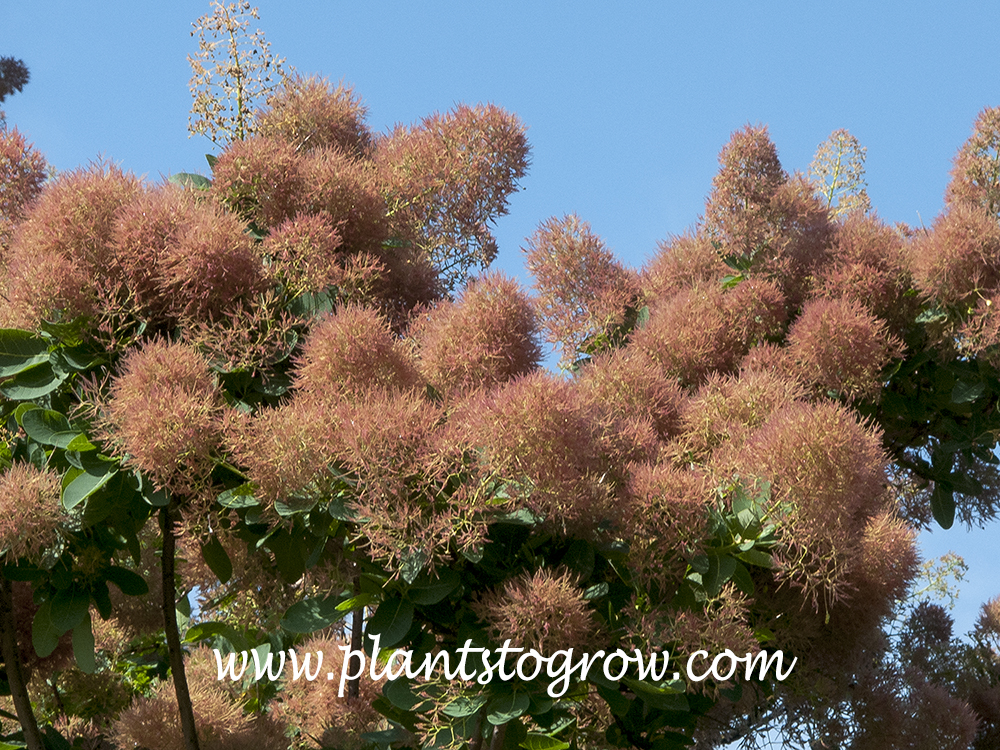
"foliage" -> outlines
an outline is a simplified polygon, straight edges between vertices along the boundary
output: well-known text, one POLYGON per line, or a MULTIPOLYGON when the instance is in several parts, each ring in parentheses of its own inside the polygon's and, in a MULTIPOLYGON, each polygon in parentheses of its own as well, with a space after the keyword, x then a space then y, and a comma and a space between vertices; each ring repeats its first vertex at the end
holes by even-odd
POLYGON ((30 76, 29 70, 22 60, 11 57, 0 57, 0 104, 11 94, 21 92, 24 86, 29 82, 30 76))
MULTIPOLYGON (((225 46, 235 78, 196 107, 222 148, 208 177, 182 173, 153 185, 101 163, 41 183, 10 178, 12 232, 0 266, 0 288, 11 303, 0 310, 0 507, 0 628, 7 686, 23 736, 4 723, 5 741, 37 748, 100 735, 119 746, 175 747, 526 748, 533 750, 626 747, 661 750, 730 742, 770 726, 843 747, 988 746, 995 734, 997 604, 988 603, 972 646, 955 645, 932 606, 903 607, 918 570, 914 526, 989 521, 998 506, 998 296, 997 219, 973 192, 954 189, 946 218, 924 233, 886 226, 872 213, 833 211, 805 178, 784 172, 765 128, 743 127, 723 149, 702 225, 668 243, 641 272, 623 268, 586 223, 574 216, 544 221, 527 245, 538 293, 533 298, 498 273, 465 282, 496 253, 488 225, 503 213, 529 162, 523 124, 495 105, 465 106, 383 135, 371 134, 354 91, 313 79, 290 80, 255 113, 249 107, 245 50, 225 46), (511 648, 564 656, 637 654, 619 673, 534 671, 506 681, 462 657, 511 648), (782 677, 750 671, 696 680, 683 669, 690 654, 777 651, 796 666, 782 677), (321 650, 335 676, 369 661, 367 675, 297 683, 287 672, 321 650), (565 376, 539 369, 539 330, 564 345, 565 376), (415 672, 375 658, 404 648, 415 672), (669 672, 650 673, 653 655, 669 654, 669 672), (954 655, 970 682, 944 669, 954 655)), ((218 3, 199 26, 241 40, 247 23, 218 3)), ((983 150, 964 149, 954 179, 981 183, 983 150)), ((14 139, 14 163, 33 164, 24 140, 14 139)))

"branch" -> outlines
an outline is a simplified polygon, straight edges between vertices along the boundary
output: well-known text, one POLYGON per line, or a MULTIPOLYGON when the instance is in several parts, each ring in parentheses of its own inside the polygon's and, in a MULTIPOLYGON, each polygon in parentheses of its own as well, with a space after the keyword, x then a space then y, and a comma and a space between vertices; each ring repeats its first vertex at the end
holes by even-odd
POLYGON ((163 538, 161 563, 162 579, 162 609, 171 671, 175 689, 186 750, 200 750, 186 674, 176 615, 175 546, 173 519, 174 503, 172 499, 170 504, 161 510, 160 520, 163 538))
POLYGON ((21 666, 20 657, 16 637, 16 625, 13 606, 12 584, 9 580, 3 577, 0 581, 0 646, 6 667, 6 672, 18 720, 23 730, 26 744, 28 750, 45 750, 45 746, 34 715, 21 666))

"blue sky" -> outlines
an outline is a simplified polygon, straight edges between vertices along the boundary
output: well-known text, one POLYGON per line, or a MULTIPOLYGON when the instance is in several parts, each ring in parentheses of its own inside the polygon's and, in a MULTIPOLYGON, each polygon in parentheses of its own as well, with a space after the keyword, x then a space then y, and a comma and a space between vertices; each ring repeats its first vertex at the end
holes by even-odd
MULTIPOLYGON (((768 124, 786 170, 806 170, 816 146, 836 128, 848 128, 868 150, 867 177, 872 204, 885 220, 929 225, 940 210, 952 157, 969 133, 978 110, 998 103, 1000 4, 977 2, 719 2, 407 2, 260 2, 261 24, 274 51, 303 74, 317 73, 353 84, 369 106, 369 124, 377 131, 465 102, 490 101, 518 113, 529 128, 533 165, 496 231, 500 245, 498 265, 528 283, 519 248, 542 219, 578 213, 626 263, 638 267, 656 250, 656 243, 697 223, 723 146, 732 131, 749 122, 768 124)), ((31 83, 4 104, 9 124, 19 126, 58 169, 70 169, 102 155, 150 179, 180 171, 204 171, 211 141, 187 135, 190 71, 185 57, 197 50, 190 23, 210 9, 207 0, 160 2, 7 2, 0 5, 0 55, 22 58, 31 70, 31 83)), ((972 567, 956 612, 960 630, 970 629, 980 602, 1000 592, 987 555, 998 539, 996 525, 968 537, 960 528, 924 537, 929 555, 956 549, 972 567)))

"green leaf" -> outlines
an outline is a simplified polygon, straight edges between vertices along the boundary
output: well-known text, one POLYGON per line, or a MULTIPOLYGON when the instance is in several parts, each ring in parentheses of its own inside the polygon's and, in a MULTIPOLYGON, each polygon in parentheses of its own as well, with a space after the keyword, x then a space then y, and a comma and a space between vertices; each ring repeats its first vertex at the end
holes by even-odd
POLYGON ((65 448, 70 451, 85 452, 96 449, 97 446, 90 442, 84 433, 80 433, 73 438, 65 448))
POLYGON ((974 402, 984 395, 987 389, 986 383, 981 381, 976 383, 966 383, 965 381, 959 380, 954 387, 951 394, 951 401, 956 404, 962 404, 974 402))
POLYGON ((304 498, 288 497, 287 500, 280 499, 276 499, 272 505, 279 516, 286 518, 299 514, 309 513, 317 504, 317 500, 308 497, 304 498))
POLYGON ((211 154, 206 154, 205 156, 210 168, 214 171, 215 166, 219 158, 211 154))
POLYGON ((370 636, 377 634, 381 636, 379 645, 381 649, 388 649, 402 641, 413 623, 414 611, 413 603, 401 598, 394 598, 383 601, 369 621, 366 631, 366 650, 368 650, 370 636))
POLYGON ((389 729, 362 733, 360 738, 365 745, 373 745, 387 750, 394 746, 401 746, 409 740, 411 736, 402 726, 391 726, 389 729))
POLYGON ((445 714, 452 717, 459 718, 476 714, 486 702, 487 698, 484 694, 478 694, 473 696, 459 696, 445 707, 442 711, 445 714))
POLYGON ((689 564, 694 571, 699 574, 704 575, 709 573, 711 566, 711 562, 707 555, 698 555, 691 559, 689 564))
POLYGON ((530 750, 566 750, 570 748, 570 744, 549 736, 537 733, 529 733, 526 739, 520 743, 520 747, 530 750))
POLYGON ((362 607, 366 607, 377 599, 376 595, 371 593, 363 593, 346 599, 337 604, 337 610, 345 613, 362 607))
POLYGON ((81 623, 88 613, 91 599, 89 591, 82 591, 75 589, 62 589, 56 592, 51 601, 50 608, 50 615, 51 623, 60 634, 72 629, 81 623))
POLYGON ((768 554, 760 550, 753 549, 745 552, 740 552, 735 556, 745 563, 770 569, 774 565, 772 557, 768 554))
POLYGON ((168 178, 169 183, 185 188, 193 188, 199 190, 209 190, 212 184, 211 180, 204 176, 196 174, 195 173, 177 173, 168 178))
POLYGON ((723 584, 720 565, 720 558, 712 555, 709 559, 709 566, 708 571, 703 574, 702 580, 702 584, 708 596, 714 597, 718 595, 723 584))
POLYGON ((562 561, 563 565, 580 575, 580 580, 585 580, 590 577, 594 569, 596 561, 596 556, 593 544, 585 540, 577 539, 571 544, 562 561))
POLYGON ((294 583, 305 573, 305 558, 303 546, 298 538, 294 537, 284 528, 280 528, 266 539, 266 545, 274 555, 275 563, 283 579, 289 583, 294 583))
POLYGON ((232 563, 225 549, 222 545, 217 536, 213 534, 210 540, 205 544, 201 545, 201 550, 203 558, 213 572, 223 584, 227 583, 231 578, 233 571, 232 563))
POLYGON ((31 564, 23 564, 25 565, 3 566, 1 573, 4 577, 11 581, 32 581, 37 580, 45 575, 45 571, 31 564))
POLYGON ((13 376, 35 365, 48 361, 48 346, 46 341, 27 331, 15 329, 0 329, 0 379, 13 376))
POLYGON ((402 578, 408 584, 412 584, 419 576, 424 567, 428 561, 427 555, 422 550, 415 550, 408 553, 403 556, 400 572, 402 578))
POLYGON ((143 486, 141 494, 142 499, 150 506, 156 508, 166 507, 170 501, 170 497, 165 489, 157 489, 147 482, 143 486))
POLYGON ((416 604, 425 606, 438 604, 459 587, 461 580, 460 574, 452 568, 438 569, 438 578, 434 580, 428 578, 421 582, 413 584, 407 591, 407 597, 416 604))
POLYGON ((292 605, 286 612, 280 623, 281 627, 288 632, 300 634, 308 634, 327 627, 345 616, 346 612, 339 610, 338 605, 341 597, 330 596, 322 599, 317 598, 305 599, 292 605))
POLYGON ((915 322, 919 324, 926 323, 934 323, 947 320, 947 314, 943 311, 937 308, 931 308, 922 312, 916 317, 915 322))
POLYGON ((411 711, 424 700, 412 691, 409 680, 405 678, 400 678, 393 680, 387 680, 383 688, 383 695, 389 700, 392 705, 405 711, 411 711))
POLYGON ((67 449, 76 437, 84 437, 79 430, 74 429, 64 415, 56 411, 41 409, 34 409, 25 413, 22 418, 22 426, 29 437, 43 444, 67 449))
POLYGON ((45 725, 42 729, 46 750, 73 750, 73 745, 57 730, 51 725, 45 725))
POLYGON ((719 573, 718 584, 720 588, 732 578, 736 570, 738 563, 736 559, 728 555, 720 555, 718 558, 719 573))
MULTIPOLYGON (((527 735, 527 731, 521 719, 515 719, 506 724, 506 731, 504 736, 504 740, 499 749, 500 750, 520 750, 520 743, 526 739, 527 735)), ((464 736, 468 737, 475 726, 475 719, 471 716, 463 720, 466 722, 464 736)))
POLYGON ((18 425, 20 425, 23 418, 23 415, 29 411, 35 410, 41 408, 32 403, 21 403, 16 408, 14 412, 14 417, 18 425))
POLYGON ((71 510, 99 490, 117 473, 117 463, 101 461, 87 467, 85 471, 74 478, 63 490, 63 504, 66 510, 71 510))
POLYGON ((484 558, 484 547, 480 546, 464 550, 460 553, 463 558, 474 564, 480 563, 484 558))
POLYGON ((646 703, 650 706, 664 710, 686 712, 690 710, 688 702, 682 688, 675 688, 668 685, 656 686, 644 681, 626 677, 621 681, 628 686, 646 703))
POLYGON ((232 626, 226 623, 216 621, 197 623, 188 629, 184 638, 184 643, 195 643, 208 638, 217 637, 225 638, 236 651, 246 651, 250 649, 250 645, 247 639, 232 626))
MULTIPOLYGON (((255 378, 252 384, 253 390, 268 396, 278 397, 282 396, 288 392, 292 385, 292 380, 290 376, 284 373, 279 372, 269 376, 266 380, 255 378)), ((289 342, 292 346, 289 348, 294 348, 294 342, 289 342)), ((288 332, 294 335, 294 330, 288 332)))
POLYGON ((583 599, 588 601, 601 598, 608 595, 610 588, 609 584, 606 582, 601 582, 588 587, 583 594, 583 599))
POLYGON ((235 488, 224 491, 219 495, 217 499, 220 505, 227 508, 236 509, 255 507, 259 506, 259 502, 255 497, 253 493, 254 489, 252 483, 248 482, 235 488))
POLYGON ((740 591, 748 596, 752 596, 755 590, 755 586, 752 578, 746 567, 741 563, 734 560, 736 567, 733 573, 732 578, 733 582, 740 591))
POLYGON ((605 701, 612 712, 617 716, 623 717, 628 714, 631 707, 632 702, 616 689, 614 689, 601 685, 595 683, 598 693, 605 701))
POLYGON ((522 508, 511 512, 499 515, 495 518, 497 522, 523 526, 533 526, 543 520, 540 516, 533 514, 530 510, 522 508))
POLYGON ((71 347, 64 347, 56 350, 63 366, 73 371, 84 372, 106 362, 104 358, 85 348, 81 347, 69 348, 71 347))
POLYGON ((526 692, 511 692, 505 695, 497 696, 490 701, 487 707, 488 714, 486 719, 495 726, 506 724, 524 714, 530 706, 530 699, 526 692))
POLYGON ((943 529, 950 529, 954 522, 956 507, 953 491, 949 488, 945 488, 942 483, 938 482, 935 486, 934 490, 931 496, 931 507, 934 518, 943 529))
POLYGON ((56 374, 48 361, 32 366, 20 372, 11 379, 0 385, 0 393, 10 399, 20 401, 32 400, 48 394, 57 389, 66 377, 56 374))
POLYGON ((176 602, 175 611, 178 624, 178 631, 181 633, 186 633, 192 612, 189 596, 189 592, 184 592, 176 602))
POLYGON ((37 655, 43 658, 49 656, 57 647, 61 634, 52 623, 50 615, 51 602, 47 601, 41 605, 37 611, 32 624, 32 642, 37 655))
POLYGON ((289 312, 296 316, 310 318, 332 312, 335 306, 336 296, 336 290, 321 292, 308 292, 292 300, 288 305, 289 312))
POLYGON ((149 589, 145 580, 138 574, 125 568, 117 566, 111 566, 104 573, 105 579, 113 583, 120 589, 122 593, 128 596, 142 596, 148 593, 149 589))
POLYGON ((92 587, 92 594, 95 605, 102 618, 106 620, 111 617, 112 611, 112 603, 110 599, 110 593, 106 582, 101 580, 97 580, 92 587))
POLYGON ((95 640, 92 630, 91 620, 88 612, 85 618, 73 628, 72 641, 75 659, 80 670, 87 674, 93 674, 97 669, 95 654, 95 640))
POLYGON ((723 289, 730 289, 739 285, 745 278, 743 274, 731 274, 723 277, 720 281, 723 289))

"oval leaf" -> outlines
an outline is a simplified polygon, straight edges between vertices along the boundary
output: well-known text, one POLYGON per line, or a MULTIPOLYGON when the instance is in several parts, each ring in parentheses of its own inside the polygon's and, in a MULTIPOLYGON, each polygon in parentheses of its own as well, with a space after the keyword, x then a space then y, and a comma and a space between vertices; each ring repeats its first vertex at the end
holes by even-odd
POLYGON ((768 568, 772 568, 774 563, 770 555, 762 551, 756 549, 752 549, 745 552, 741 552, 736 555, 738 559, 746 563, 760 567, 768 568))
POLYGON ((260 504, 253 494, 253 484, 248 482, 237 487, 225 491, 220 494, 217 499, 220 505, 227 508, 237 509, 256 507, 260 504))
POLYGON ((118 566, 111 566, 105 573, 105 578, 116 585, 120 589, 122 593, 128 596, 141 596, 147 594, 149 590, 147 583, 141 576, 134 572, 118 566))
POLYGON ((91 598, 89 592, 72 589, 62 589, 57 592, 51 601, 50 612, 51 623, 60 634, 72 629, 79 625, 88 614, 91 598))
POLYGON ((475 715, 486 702, 486 696, 481 694, 473 696, 459 696, 445 707, 441 712, 449 716, 458 718, 475 715))
POLYGON ((685 694, 669 687, 658 687, 643 681, 625 677, 622 682, 626 684, 647 704, 652 707, 670 711, 690 711, 689 705, 685 694))
POLYGON ((755 586, 752 578, 748 570, 743 564, 736 562, 736 567, 732 575, 732 579, 737 588, 746 595, 752 596, 755 590, 755 586))
POLYGON ((228 624, 216 621, 197 624, 188 629, 184 638, 184 643, 194 643, 209 638, 224 638, 236 651, 250 651, 249 641, 232 626, 228 624))
POLYGON ((0 329, 0 379, 13 376, 35 365, 48 361, 48 346, 44 340, 27 331, 15 329, 0 329))
POLYGON ((962 404, 974 402, 985 394, 987 387, 985 382, 969 383, 959 380, 954 387, 951 394, 951 401, 956 404, 962 404))
POLYGON ((407 591, 408 598, 415 603, 421 605, 433 605, 439 603, 460 586, 461 578, 458 572, 452 569, 441 569, 437 580, 429 580, 414 584, 407 591))
POLYGON ((96 473, 101 471, 101 467, 88 467, 87 471, 80 474, 63 489, 63 505, 67 510, 71 510, 100 489, 117 473, 114 462, 100 462, 105 468, 104 473, 96 473))
POLYGON ((61 633, 57 631, 51 620, 50 614, 51 602, 45 602, 39 607, 32 624, 32 642, 37 655, 43 658, 49 656, 57 647, 61 633))
POLYGON ((43 444, 66 449, 73 443, 75 438, 84 437, 79 431, 72 428, 67 418, 60 412, 42 409, 36 409, 24 413, 22 419, 22 426, 29 437, 43 444))
POLYGON ((315 598, 302 600, 291 606, 286 612, 280 624, 283 629, 291 633, 308 634, 327 627, 345 616, 347 612, 338 610, 339 597, 328 597, 323 599, 315 598))
POLYGON ((506 695, 499 696, 491 700, 487 707, 488 713, 487 720, 495 726, 506 724, 525 713, 530 705, 530 699, 526 693, 512 692, 506 695))
POLYGON ((189 187, 200 190, 209 190, 213 182, 204 176, 191 173, 177 173, 168 178, 168 182, 185 188, 189 187))
POLYGON ((943 529, 950 529, 954 522, 956 506, 953 492, 949 489, 944 488, 940 482, 937 482, 931 497, 931 507, 934 518, 943 529))
POLYGON ((383 694, 389 701, 392 705, 405 711, 410 711, 423 702, 422 698, 414 693, 411 689, 409 680, 403 678, 392 680, 386 680, 386 684, 383 688, 383 694))
POLYGON ((232 563, 225 549, 214 534, 207 543, 201 546, 201 550, 203 558, 213 572, 223 584, 227 583, 231 578, 233 571, 232 563))
POLYGON ((520 747, 530 750, 567 750, 571 745, 555 738, 536 733, 529 733, 526 739, 520 743, 520 747))
POLYGON ((387 649, 399 643, 405 636, 412 625, 414 613, 414 607, 412 603, 401 598, 383 601, 368 623, 366 634, 366 651, 369 644, 368 637, 377 634, 381 635, 380 644, 380 649, 387 649))
POLYGON ((47 361, 24 370, 0 386, 0 393, 12 400, 21 401, 33 400, 49 393, 58 388, 64 380, 64 376, 57 375, 48 361, 47 361))
POLYGON ((91 621, 88 612, 87 617, 73 629, 72 642, 75 659, 80 670, 87 674, 93 674, 97 669, 95 654, 95 640, 92 630, 91 621))
POLYGON ((73 439, 70 442, 65 448, 70 451, 84 452, 96 449, 97 446, 90 442, 86 435, 80 433, 73 439))

